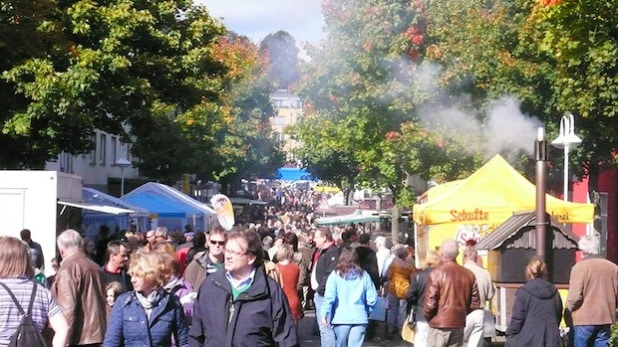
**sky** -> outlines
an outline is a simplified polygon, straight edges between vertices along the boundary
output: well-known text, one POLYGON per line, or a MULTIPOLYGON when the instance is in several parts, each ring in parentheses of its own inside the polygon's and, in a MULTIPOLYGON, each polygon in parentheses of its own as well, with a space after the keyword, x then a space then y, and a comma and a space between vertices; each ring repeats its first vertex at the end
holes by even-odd
POLYGON ((205 5, 213 18, 221 18, 225 26, 230 30, 250 38, 254 43, 259 44, 262 39, 269 35, 281 30, 288 32, 299 44, 306 42, 317 44, 323 36, 322 29, 324 22, 321 12, 321 0, 194 0, 195 5, 205 5))

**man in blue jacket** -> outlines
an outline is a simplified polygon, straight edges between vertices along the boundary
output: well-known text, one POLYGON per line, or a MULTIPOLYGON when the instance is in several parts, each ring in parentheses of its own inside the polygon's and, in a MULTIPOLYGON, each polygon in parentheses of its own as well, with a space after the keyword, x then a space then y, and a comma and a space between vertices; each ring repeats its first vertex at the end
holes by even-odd
POLYGON ((225 248, 225 263, 224 268, 207 277, 200 287, 194 311, 193 323, 189 333, 189 346, 268 346, 291 347, 300 346, 297 331, 289 305, 281 287, 265 273, 262 266, 264 253, 259 235, 251 231, 234 231, 229 235, 225 248))

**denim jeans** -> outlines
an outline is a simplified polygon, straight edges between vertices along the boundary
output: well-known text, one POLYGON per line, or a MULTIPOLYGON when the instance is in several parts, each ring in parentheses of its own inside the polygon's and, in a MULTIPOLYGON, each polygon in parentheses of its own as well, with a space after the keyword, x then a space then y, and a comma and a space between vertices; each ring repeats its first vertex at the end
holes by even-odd
POLYGON ((331 317, 327 317, 327 321, 329 322, 328 326, 323 326, 321 320, 322 320, 321 309, 324 297, 315 292, 314 299, 316 317, 320 333, 321 347, 335 347, 336 345, 335 333, 333 329, 333 325, 331 323, 332 315, 331 313, 331 317))
POLYGON ((610 325, 583 325, 579 326, 573 326, 574 334, 574 347, 606 347, 609 345, 610 331, 610 325))
POLYGON ((401 329, 405 320, 407 303, 406 299, 400 299, 393 295, 389 293, 387 296, 388 305, 387 314, 387 324, 389 328, 394 328, 401 329))
POLYGON ((366 325, 356 325, 340 324, 338 325, 334 325, 334 331, 336 338, 336 347, 362 347, 363 343, 365 339, 366 325))

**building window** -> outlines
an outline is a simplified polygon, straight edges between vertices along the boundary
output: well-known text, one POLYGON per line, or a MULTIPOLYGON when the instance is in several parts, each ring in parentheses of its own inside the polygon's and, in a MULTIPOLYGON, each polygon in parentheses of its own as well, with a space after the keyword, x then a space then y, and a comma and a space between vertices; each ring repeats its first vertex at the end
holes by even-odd
POLYGON ((90 165, 96 165, 96 159, 97 143, 97 139, 96 134, 92 134, 94 135, 91 135, 91 142, 93 143, 94 147, 90 152, 89 155, 89 161, 90 165))
POLYGON ((118 159, 119 158, 118 153, 118 140, 117 136, 111 136, 110 141, 111 139, 111 164, 114 165, 115 165, 115 163, 118 159))
POLYGON ((107 135, 105 134, 100 134, 99 153, 99 164, 104 166, 105 164, 106 166, 106 157, 107 139, 107 135))

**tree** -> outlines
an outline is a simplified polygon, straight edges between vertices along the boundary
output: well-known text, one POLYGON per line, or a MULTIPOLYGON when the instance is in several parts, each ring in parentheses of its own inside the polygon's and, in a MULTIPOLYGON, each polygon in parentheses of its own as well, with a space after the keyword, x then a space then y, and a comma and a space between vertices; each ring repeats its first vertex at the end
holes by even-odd
POLYGON ((534 33, 538 37, 537 48, 555 60, 555 77, 552 89, 554 95, 556 114, 560 115, 564 112, 572 112, 578 121, 578 129, 583 140, 582 145, 575 150, 572 160, 583 165, 580 170, 575 164, 575 172, 580 176, 589 176, 589 191, 594 192, 598 191, 598 173, 604 169, 617 166, 618 162, 615 152, 618 147, 618 140, 615 135, 618 124, 618 62, 615 57, 618 50, 618 19, 616 15, 618 5, 612 1, 542 1, 537 4, 529 21, 534 33))
POLYGON ((256 47, 246 38, 231 35, 219 42, 216 52, 215 59, 223 64, 230 71, 223 79, 221 84, 224 88, 221 100, 221 106, 225 113, 225 128, 215 136, 217 140, 211 154, 217 164, 199 170, 201 177, 212 177, 221 182, 229 194, 235 194, 242 179, 248 180, 272 176, 277 168, 283 164, 284 157, 278 143, 273 137, 269 119, 274 113, 270 100, 271 86, 267 78, 266 69, 267 69, 266 58, 259 53, 256 47))
POLYGON ((284 31, 279 31, 265 37, 260 44, 260 53, 268 57, 268 75, 270 80, 277 89, 287 89, 292 85, 298 81, 300 77, 298 56, 299 52, 294 38, 288 33, 284 31))
POLYGON ((216 104, 220 93, 219 76, 225 74, 224 66, 212 59, 212 51, 217 40, 224 32, 224 27, 209 16, 205 8, 191 6, 191 1, 183 0, 159 2, 122 0, 100 3, 83 0, 58 2, 52 17, 68 44, 64 49, 47 50, 45 55, 33 56, 14 65, 3 75, 7 83, 14 86, 14 92, 27 101, 27 105, 11 110, 4 120, 4 135, 14 139, 28 139, 28 151, 14 153, 11 161, 25 167, 41 167, 45 159, 53 158, 62 150, 76 154, 87 152, 91 147, 90 136, 95 128, 116 134, 123 134, 123 141, 134 142, 133 150, 136 156, 149 159, 138 163, 144 174, 163 179, 173 179, 181 169, 201 164, 179 154, 196 147, 205 151, 212 146, 213 139, 221 124, 222 113, 216 104), (187 126, 201 127, 199 133, 187 126))

